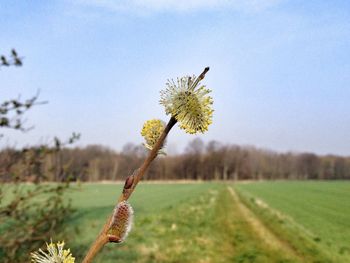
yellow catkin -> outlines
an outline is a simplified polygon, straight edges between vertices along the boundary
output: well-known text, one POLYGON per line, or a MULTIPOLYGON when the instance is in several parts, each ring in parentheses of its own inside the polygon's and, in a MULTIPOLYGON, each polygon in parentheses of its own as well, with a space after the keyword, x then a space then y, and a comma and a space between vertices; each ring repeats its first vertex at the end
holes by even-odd
POLYGON ((59 242, 56 244, 51 241, 50 244, 46 244, 47 248, 47 252, 40 249, 38 251, 31 253, 31 262, 36 263, 54 263, 58 262, 63 263, 74 263, 75 259, 72 255, 70 251, 70 249, 64 249, 65 242, 59 242))
POLYGON ((165 126, 164 122, 158 119, 153 119, 145 122, 141 131, 141 135, 144 137, 145 141, 144 145, 147 149, 152 150, 157 141, 164 130, 165 126))
POLYGON ((169 114, 177 120, 181 129, 184 129, 186 133, 194 134, 199 132, 203 133, 208 130, 208 126, 212 123, 213 109, 212 110, 213 99, 208 95, 211 91, 199 83, 195 87, 195 76, 191 77, 187 76, 186 77, 178 78, 176 83, 172 80, 167 82, 167 88, 163 91, 161 91, 161 97, 160 104, 164 105, 166 113, 169 114))

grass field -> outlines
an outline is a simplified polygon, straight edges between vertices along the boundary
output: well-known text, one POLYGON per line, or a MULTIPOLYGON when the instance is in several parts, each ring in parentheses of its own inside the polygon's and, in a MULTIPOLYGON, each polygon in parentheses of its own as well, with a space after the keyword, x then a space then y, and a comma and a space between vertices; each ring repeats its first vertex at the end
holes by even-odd
POLYGON ((259 217, 273 231, 287 240, 293 248, 301 254, 308 254, 314 256, 321 251, 319 258, 324 260, 326 255, 332 262, 350 262, 350 182, 339 181, 331 182, 324 182, 266 182, 260 183, 238 184, 235 187, 241 198, 259 217))
MULTIPOLYGON (((213 262, 349 262, 350 250, 350 182, 265 182, 263 183, 230 183, 140 184, 130 201, 135 211, 134 226, 126 242, 119 244, 108 244, 94 262, 213 262)), ((116 184, 84 184, 80 187, 74 185, 69 195, 77 212, 69 219, 68 231, 72 234, 66 241, 79 262, 99 231, 105 220, 112 210, 115 201, 121 191, 122 185, 116 184)))

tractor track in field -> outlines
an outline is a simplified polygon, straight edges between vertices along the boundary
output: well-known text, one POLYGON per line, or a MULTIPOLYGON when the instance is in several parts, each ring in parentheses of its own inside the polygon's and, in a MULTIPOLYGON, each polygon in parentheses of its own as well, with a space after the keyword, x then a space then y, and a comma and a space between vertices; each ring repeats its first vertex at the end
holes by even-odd
POLYGON ((232 197, 237 204, 237 206, 240 212, 250 225, 259 238, 265 242, 269 246, 274 250, 283 251, 288 254, 300 260, 300 262, 303 262, 302 258, 295 251, 286 241, 282 240, 277 236, 263 224, 259 218, 247 207, 240 200, 234 189, 229 186, 227 188, 232 197))

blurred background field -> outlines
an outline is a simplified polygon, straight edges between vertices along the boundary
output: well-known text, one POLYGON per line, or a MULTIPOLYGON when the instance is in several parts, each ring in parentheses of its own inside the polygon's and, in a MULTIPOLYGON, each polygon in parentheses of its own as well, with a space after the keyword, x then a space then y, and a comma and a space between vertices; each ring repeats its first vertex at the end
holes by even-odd
MULTIPOLYGON (((289 182, 284 181, 280 182, 267 182, 243 184, 237 184, 236 188, 244 202, 277 234, 283 237, 285 235, 288 240, 300 251, 305 250, 307 246, 303 242, 314 244, 314 246, 328 256, 332 262, 349 262, 350 252, 350 183, 345 181, 319 181, 305 182, 295 181, 289 182)), ((308 250, 313 253, 317 250, 310 246, 308 250)), ((326 261, 321 255, 320 261, 326 261)))
MULTIPOLYGON (((130 201, 135 211, 135 224, 126 242, 119 245, 110 244, 105 247, 106 251, 98 256, 95 262, 349 262, 350 249, 349 245, 350 199, 350 182, 280 182, 218 183, 195 183, 159 183, 141 184, 130 201), (254 225, 253 221, 259 221, 278 241, 272 241, 260 235, 254 225), (240 209, 242 205, 254 212, 247 215, 240 209), (239 200, 230 194, 229 187, 238 193, 239 200), (280 242, 272 245, 268 242, 280 242)), ((117 195, 122 188, 122 184, 83 184, 79 186, 73 186, 68 196, 73 199, 73 206, 76 210, 69 222, 70 235, 66 242, 80 261, 86 250, 98 233, 106 217, 111 211, 117 195)))

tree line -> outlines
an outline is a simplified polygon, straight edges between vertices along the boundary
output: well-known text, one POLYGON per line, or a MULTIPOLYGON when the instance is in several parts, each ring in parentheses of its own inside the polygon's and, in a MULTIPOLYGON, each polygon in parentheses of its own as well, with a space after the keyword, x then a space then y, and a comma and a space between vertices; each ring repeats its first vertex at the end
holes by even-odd
MULTIPOLYGON (((216 141, 212 141, 206 144, 198 138, 189 143, 182 154, 162 156, 155 161, 145 176, 145 180, 264 180, 287 179, 299 180, 314 179, 350 179, 350 157, 331 155, 320 156, 313 153, 279 153, 274 151, 244 146, 222 144, 216 141)), ((138 168, 148 153, 142 145, 127 143, 121 151, 117 152, 107 147, 97 145, 93 145, 82 148, 64 148, 49 155, 42 156, 43 150, 39 147, 20 150, 9 148, 3 149, 0 153, 0 173, 2 181, 11 181, 17 178, 28 181, 40 180, 49 181, 92 181, 109 180, 114 181, 123 180, 137 168, 138 168)))

